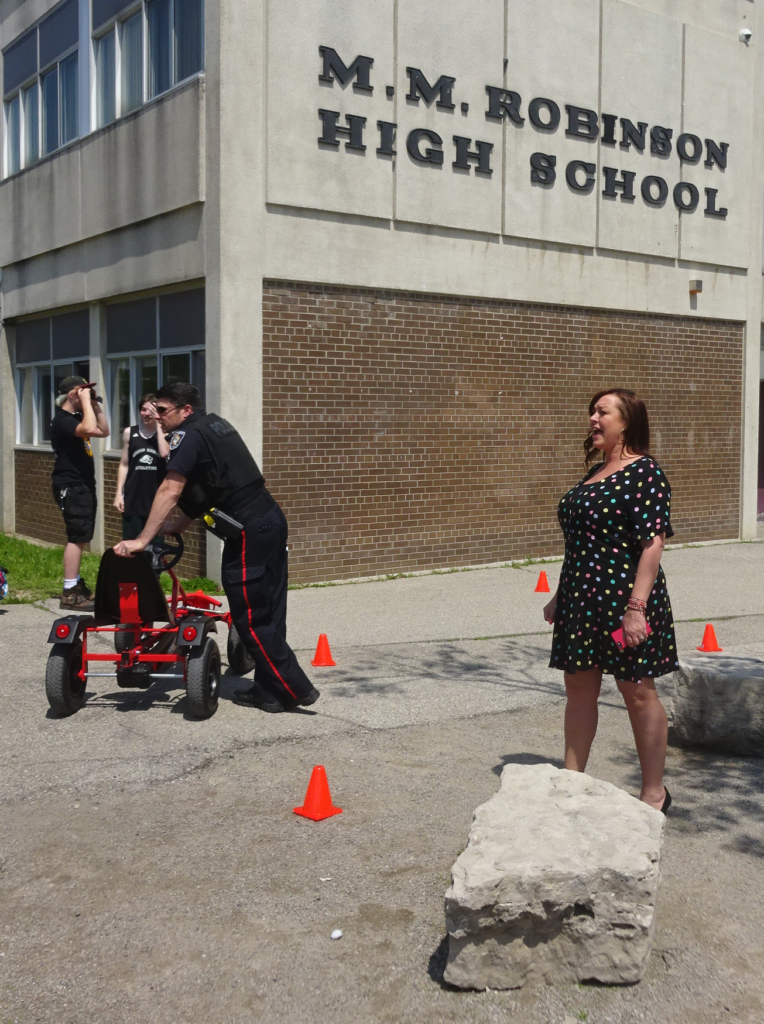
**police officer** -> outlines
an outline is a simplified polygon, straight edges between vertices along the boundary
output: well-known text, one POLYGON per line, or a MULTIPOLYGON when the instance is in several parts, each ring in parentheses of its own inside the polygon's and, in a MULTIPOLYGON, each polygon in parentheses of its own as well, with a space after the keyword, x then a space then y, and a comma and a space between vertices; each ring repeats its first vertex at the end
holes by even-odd
POLYGON ((250 690, 235 691, 235 702, 273 713, 313 704, 319 697, 286 641, 286 613, 288 574, 286 542, 288 531, 284 514, 267 490, 260 470, 236 429, 219 415, 204 413, 198 389, 187 383, 165 385, 156 392, 156 415, 162 429, 166 430, 170 447, 165 478, 158 490, 147 521, 138 539, 119 542, 114 549, 118 555, 128 556, 145 549, 157 533, 176 533, 185 530, 193 519, 214 509, 223 514, 219 527, 227 532, 222 560, 222 581, 235 627, 255 662, 255 682, 250 690), (175 504, 182 513, 167 520, 175 504))

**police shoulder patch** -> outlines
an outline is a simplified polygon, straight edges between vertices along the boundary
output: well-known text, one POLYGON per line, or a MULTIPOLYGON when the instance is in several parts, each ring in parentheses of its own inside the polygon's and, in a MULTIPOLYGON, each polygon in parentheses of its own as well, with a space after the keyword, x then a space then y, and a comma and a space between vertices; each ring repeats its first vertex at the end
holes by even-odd
POLYGON ((179 446, 183 439, 185 435, 186 431, 176 431, 173 436, 170 442, 169 446, 171 451, 175 450, 179 446))

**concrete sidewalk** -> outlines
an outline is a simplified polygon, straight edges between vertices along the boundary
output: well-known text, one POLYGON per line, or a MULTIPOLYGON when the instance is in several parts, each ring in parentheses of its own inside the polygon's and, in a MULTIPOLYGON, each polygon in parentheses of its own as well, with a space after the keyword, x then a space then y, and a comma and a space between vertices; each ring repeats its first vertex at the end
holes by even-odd
MULTIPOLYGON (((227 697, 242 681, 227 673, 219 712, 206 723, 186 720, 182 690, 122 691, 100 679, 84 710, 69 719, 48 718, 43 683, 52 609, 0 605, 0 793, 4 815, 0 860, 0 1020, 121 1022, 238 1021, 394 1021, 563 1022, 566 1016, 595 1021, 669 1023, 764 1020, 764 984, 757 966, 764 957, 764 762, 670 749, 667 776, 675 803, 667 836, 655 951, 644 983, 632 989, 573 989, 480 994, 452 992, 441 984, 444 950, 443 895, 452 863, 466 842, 472 810, 498 788, 497 774, 508 761, 558 760, 562 741, 562 675, 547 668, 550 636, 540 612, 548 597, 533 592, 540 567, 555 586, 559 564, 485 570, 291 591, 288 633, 307 668, 319 631, 329 634, 337 668, 309 671, 323 694, 316 706, 275 717, 234 706, 227 697), (293 816, 314 763, 325 763, 341 816, 316 825, 293 816), (335 925, 345 933, 337 944, 327 937, 335 925)), ((731 544, 668 551, 664 561, 682 656, 699 644, 705 621, 713 621, 725 651, 764 656, 764 544, 731 544)), ((600 729, 589 770, 635 793, 640 780, 629 724, 619 695, 610 681, 602 690, 600 729)))

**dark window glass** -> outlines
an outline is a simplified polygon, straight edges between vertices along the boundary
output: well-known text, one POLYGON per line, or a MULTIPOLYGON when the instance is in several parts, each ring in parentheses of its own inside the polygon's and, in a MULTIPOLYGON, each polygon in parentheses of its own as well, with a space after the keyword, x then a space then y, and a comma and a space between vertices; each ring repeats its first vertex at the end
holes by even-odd
POLYGON ((162 358, 162 380, 163 386, 179 382, 190 383, 191 373, 190 356, 187 352, 186 354, 164 355, 162 358))
POLYGON ((74 361, 73 370, 74 375, 83 377, 86 381, 90 381, 90 364, 89 359, 87 360, 74 361))
POLYGON ((5 50, 3 55, 4 61, 4 93, 8 93, 36 73, 38 68, 37 57, 37 31, 36 27, 5 50))
POLYGON ((146 299, 110 305, 107 308, 107 352, 110 354, 151 349, 156 347, 156 301, 153 297, 146 299))
POLYGON ((206 408, 206 355, 203 350, 192 353, 192 368, 191 383, 198 388, 203 404, 206 408))
POLYGON ((205 292, 203 288, 163 295, 160 298, 159 316, 160 320, 160 348, 190 348, 205 345, 205 292))
POLYGON ((21 364, 31 362, 50 361, 50 318, 45 318, 23 322, 16 325, 16 363, 21 364))
POLYGON ((200 71, 203 65, 203 11, 202 0, 175 0, 175 41, 176 45, 175 70, 175 80, 180 81, 200 71))
POLYGON ((87 358, 89 354, 89 311, 86 309, 52 317, 53 360, 87 358))
POLYGON ((44 441, 50 441, 51 432, 50 427, 53 413, 51 387, 52 389, 52 379, 50 369, 51 368, 47 367, 38 371, 39 375, 39 387, 38 402, 40 413, 40 439, 44 441))
POLYGON ((97 30, 98 28, 125 8, 130 5, 131 0, 93 0, 92 5, 93 30, 97 30))
POLYGON ((171 74, 172 70, 172 48, 170 10, 170 0, 151 0, 148 5, 149 63, 149 96, 154 97, 169 89, 172 84, 171 74))
POLYGON ((68 0, 40 23, 39 28, 40 38, 39 42, 40 56, 40 66, 44 67, 78 42, 79 33, 78 16, 78 0, 68 0))
POLYGON ((60 77, 61 105, 61 144, 63 145, 75 138, 79 135, 78 126, 78 53, 74 52, 59 63, 60 77))
POLYGON ((59 147, 59 139, 58 82, 58 66, 55 67, 41 78, 42 94, 42 106, 43 124, 42 128, 43 146, 43 154, 47 155, 59 147))

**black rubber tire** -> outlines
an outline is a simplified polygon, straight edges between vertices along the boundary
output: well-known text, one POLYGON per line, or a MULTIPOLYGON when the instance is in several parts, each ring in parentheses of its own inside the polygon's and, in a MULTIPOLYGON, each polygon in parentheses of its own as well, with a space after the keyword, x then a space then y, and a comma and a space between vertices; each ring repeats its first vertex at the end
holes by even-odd
POLYGON ((136 634, 132 631, 124 631, 114 632, 114 643, 115 651, 120 654, 136 646, 136 634))
POLYGON ((72 644, 54 644, 51 649, 47 663, 45 684, 47 698, 51 708, 58 715, 69 716, 75 713, 85 705, 86 697, 86 683, 79 678, 78 674, 82 667, 82 644, 79 640, 72 644))
POLYGON ((250 653, 243 643, 236 627, 232 624, 229 629, 227 645, 227 655, 229 666, 233 672, 242 677, 254 669, 255 663, 250 653))
POLYGON ((220 688, 221 668, 220 652, 214 638, 208 636, 203 645, 190 649, 187 661, 186 682, 188 711, 193 717, 204 719, 211 717, 217 711, 220 688))

